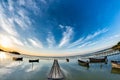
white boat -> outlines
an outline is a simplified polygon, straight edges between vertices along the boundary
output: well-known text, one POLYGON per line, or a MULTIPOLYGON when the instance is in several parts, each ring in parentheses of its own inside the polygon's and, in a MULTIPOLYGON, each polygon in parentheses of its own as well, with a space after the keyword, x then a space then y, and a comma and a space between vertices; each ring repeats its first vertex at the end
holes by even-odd
POLYGON ((119 64, 120 61, 112 61, 111 60, 112 68, 116 68, 120 69, 120 62, 119 64))

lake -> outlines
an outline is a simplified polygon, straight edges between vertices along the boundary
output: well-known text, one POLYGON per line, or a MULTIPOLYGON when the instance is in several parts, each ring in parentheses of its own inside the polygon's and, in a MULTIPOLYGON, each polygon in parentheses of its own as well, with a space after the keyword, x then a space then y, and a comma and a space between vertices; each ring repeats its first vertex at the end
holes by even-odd
MULTIPOLYGON (((53 63, 53 59, 43 59, 39 58, 40 60, 39 63, 29 63, 29 59, 39 59, 37 58, 39 57, 29 57, 23 56, 23 61, 14 61, 13 62, 12 57, 16 55, 13 55, 3 52, 0 52, 0 80, 47 80, 47 76, 49 73, 53 63)), ((66 62, 66 59, 62 59, 58 60, 60 66, 62 71, 63 71, 65 78, 64 80, 120 80, 120 70, 115 70, 111 68, 111 60, 120 60, 120 54, 116 55, 110 56, 108 58, 108 62, 107 64, 103 63, 91 63, 89 68, 78 65, 78 61, 77 63, 78 58, 70 59, 70 61, 68 62, 66 62)))

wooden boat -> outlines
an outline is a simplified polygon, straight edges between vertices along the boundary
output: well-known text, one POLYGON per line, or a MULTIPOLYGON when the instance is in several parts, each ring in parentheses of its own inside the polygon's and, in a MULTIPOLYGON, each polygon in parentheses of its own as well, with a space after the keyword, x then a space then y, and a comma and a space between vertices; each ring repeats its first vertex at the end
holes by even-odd
POLYGON ((23 57, 13 57, 13 60, 16 61, 23 61, 23 57))
POLYGON ((48 76, 48 80, 63 80, 64 78, 64 76, 62 72, 58 63, 58 60, 54 60, 51 70, 48 76))
POLYGON ((89 62, 88 61, 86 62, 87 61, 78 60, 78 63, 79 65, 89 67, 89 62))
POLYGON ((66 61, 69 62, 69 59, 67 57, 66 61))
POLYGON ((113 68, 115 68, 120 69, 120 61, 111 61, 112 67, 113 68))
POLYGON ((30 64, 32 62, 39 62, 39 59, 34 59, 36 60, 29 60, 30 64))
POLYGON ((90 62, 92 63, 103 62, 107 62, 107 56, 103 57, 105 58, 89 58, 90 62))

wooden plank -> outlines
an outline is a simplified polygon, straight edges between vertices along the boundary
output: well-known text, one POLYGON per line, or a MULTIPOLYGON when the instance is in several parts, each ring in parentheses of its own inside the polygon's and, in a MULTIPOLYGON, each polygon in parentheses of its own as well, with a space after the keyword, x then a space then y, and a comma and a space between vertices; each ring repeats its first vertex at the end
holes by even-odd
POLYGON ((57 80, 62 80, 64 77, 60 68, 59 63, 58 65, 58 60, 54 60, 54 62, 50 72, 48 76, 48 79, 50 80, 59 79, 57 80))

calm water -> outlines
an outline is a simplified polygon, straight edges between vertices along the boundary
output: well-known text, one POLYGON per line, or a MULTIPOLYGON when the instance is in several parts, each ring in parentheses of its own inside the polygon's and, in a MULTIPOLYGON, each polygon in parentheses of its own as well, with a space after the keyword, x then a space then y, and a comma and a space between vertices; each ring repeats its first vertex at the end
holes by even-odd
MULTIPOLYGON (((32 64, 28 62, 29 59, 34 58, 34 59, 37 57, 25 57, 23 61, 21 62, 16 61, 12 61, 12 57, 15 55, 9 55, 5 53, 1 52, 0 53, 0 80, 47 80, 47 76, 50 71, 51 67, 53 63, 53 60, 46 60, 40 59, 40 61, 41 62, 32 64)), ((65 59, 61 60, 59 60, 59 63, 63 72, 65 76, 65 80, 120 80, 120 71, 112 70, 111 67, 110 60, 120 60, 120 55, 116 55, 108 57, 109 61, 108 60, 108 64, 102 63, 94 63, 90 64, 90 66, 89 68, 83 67, 79 65, 78 66, 77 58, 75 59, 70 59, 70 62, 66 62, 66 60, 65 59)))

